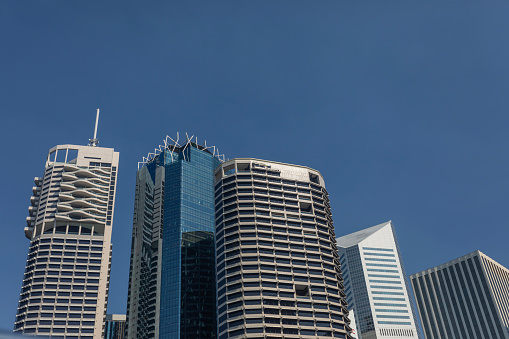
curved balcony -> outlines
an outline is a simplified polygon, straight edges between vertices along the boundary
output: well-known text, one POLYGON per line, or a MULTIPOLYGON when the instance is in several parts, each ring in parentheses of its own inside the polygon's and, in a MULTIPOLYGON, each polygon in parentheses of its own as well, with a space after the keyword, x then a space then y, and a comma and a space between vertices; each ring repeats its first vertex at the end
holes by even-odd
POLYGON ((65 204, 73 208, 93 208, 98 210, 99 211, 106 211, 106 206, 108 205, 104 202, 102 202, 97 199, 93 198, 87 199, 82 198, 80 199, 74 199, 73 201, 67 202, 65 204))
POLYGON ((33 223, 34 225, 36 219, 35 218, 34 216, 29 216, 27 217, 26 218, 27 226, 33 226, 33 223))
POLYGON ((75 210, 75 209, 69 212, 66 212, 67 215, 72 218, 94 218, 105 219, 106 215, 105 213, 101 214, 90 211, 90 209, 84 210, 75 210))
POLYGON ((72 217, 68 215, 59 213, 58 212, 55 216, 55 220, 58 221, 77 221, 85 223, 97 223, 104 224, 106 220, 101 220, 90 217, 72 217))
POLYGON ((103 190, 104 189, 108 189, 107 185, 96 183, 92 180, 79 179, 71 183, 77 188, 94 188, 103 190))
POLYGON ((100 199, 102 199, 99 197, 104 197, 105 199, 108 195, 106 191, 105 193, 104 191, 97 188, 76 188, 66 184, 62 184, 60 188, 63 188, 60 195, 64 194, 65 195, 70 195, 76 198, 87 198, 94 197, 100 199))
POLYGON ((64 169, 65 171, 74 172, 78 170, 78 169, 75 165, 67 164, 68 163, 64 164, 64 169))
POLYGON ((31 239, 33 234, 33 228, 34 230, 33 226, 28 226, 24 228, 24 231, 26 238, 31 239))
POLYGON ((37 204, 38 204, 39 200, 39 197, 32 196, 30 199, 31 205, 34 206, 37 204))
POLYGON ((91 172, 97 175, 97 173, 102 173, 99 175, 105 175, 109 176, 110 175, 110 171, 108 170, 107 172, 104 168, 100 168, 96 167, 89 170, 91 171, 91 172))
POLYGON ((58 203, 57 206, 57 211, 60 212, 65 212, 72 211, 73 209, 72 207, 64 204, 58 203))
POLYGON ((95 206, 90 204, 85 200, 80 200, 82 201, 78 201, 78 203, 83 204, 80 206, 76 206, 72 203, 75 203, 77 201, 72 201, 71 204, 63 203, 58 203, 57 206, 58 212, 62 212, 83 211, 88 213, 89 214, 95 215, 101 217, 101 218, 105 217, 106 213, 106 209, 100 209, 95 206))

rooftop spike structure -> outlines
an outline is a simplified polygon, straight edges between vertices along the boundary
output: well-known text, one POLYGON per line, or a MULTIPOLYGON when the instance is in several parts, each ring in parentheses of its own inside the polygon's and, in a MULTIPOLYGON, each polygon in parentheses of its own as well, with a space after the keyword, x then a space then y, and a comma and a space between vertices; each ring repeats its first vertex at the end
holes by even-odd
POLYGON ((96 118, 94 133, 94 135, 93 139, 89 139, 89 143, 88 146, 97 147, 97 146, 99 142, 97 138, 97 132, 99 116, 99 109, 97 109, 96 118))
MULTIPOLYGON (((186 149, 189 146, 193 145, 198 148, 206 151, 210 153, 217 158, 222 162, 226 160, 223 154, 220 154, 218 148, 214 146, 207 146, 206 139, 203 145, 198 144, 197 138, 193 134, 190 138, 186 132, 185 135, 185 143, 179 143, 179 135, 178 131, 175 139, 174 139, 167 135, 162 144, 155 148, 153 152, 148 153, 148 155, 143 157, 141 162, 138 162, 138 170, 145 165, 149 163, 154 159, 162 152, 166 149, 172 152, 179 153, 186 149)), ((185 153, 184 155, 183 155, 185 160, 185 153)))

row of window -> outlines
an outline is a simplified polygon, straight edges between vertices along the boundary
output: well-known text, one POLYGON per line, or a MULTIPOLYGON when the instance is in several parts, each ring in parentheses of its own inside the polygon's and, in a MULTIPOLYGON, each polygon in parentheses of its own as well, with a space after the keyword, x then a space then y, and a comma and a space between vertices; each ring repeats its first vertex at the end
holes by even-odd
MULTIPOLYGON (((263 299, 263 303, 260 299, 249 299, 247 300, 241 300, 227 303, 228 314, 235 312, 234 310, 244 306, 244 311, 246 315, 253 314, 262 314, 266 316, 279 315, 286 317, 293 316, 313 318, 332 318, 340 321, 344 321, 344 318, 342 314, 343 309, 337 306, 329 305, 331 312, 325 307, 319 307, 315 303, 313 309, 310 305, 305 309, 300 308, 296 309, 279 308, 279 304, 284 307, 285 300, 269 299, 263 299), (257 307, 263 305, 264 306, 263 310, 257 307)), ((226 314, 220 318, 220 324, 225 318, 226 314)), ((219 314, 224 313, 220 310, 219 314)))
MULTIPOLYGON (((50 325, 59 326, 66 326, 64 325, 73 326, 94 326, 94 321, 89 321, 83 320, 85 321, 75 320, 38 320, 40 321, 34 320, 30 320, 25 322, 25 326, 52 326, 50 325)), ((90 332, 83 332, 86 333, 92 333, 90 332)), ((70 332, 73 333, 78 333, 76 332, 70 332)))
POLYGON ((317 190, 321 190, 322 186, 312 183, 282 179, 275 178, 271 177, 256 175, 257 174, 252 175, 240 174, 239 175, 230 177, 216 183, 216 190, 220 185, 225 185, 236 180, 251 180, 268 181, 272 183, 281 183, 285 185, 293 186, 297 185, 299 187, 310 187, 317 190))
MULTIPOLYGON (((238 181, 231 183, 227 183, 222 186, 222 191, 226 191, 233 188, 242 187, 259 187, 280 190, 292 192, 296 192, 308 194, 315 191, 311 191, 309 188, 304 188, 292 186, 288 186, 274 183, 270 183, 255 181, 254 182, 249 179, 245 181, 238 181)), ((316 188, 312 187, 316 190, 321 194, 321 188, 316 188)), ((216 195, 220 192, 218 187, 216 190, 216 195)))
MULTIPOLYGON (((270 334, 280 334, 282 333, 287 335, 290 334, 315 337, 318 336, 331 337, 333 336, 332 331, 323 330, 297 329, 289 328, 285 328, 266 326, 267 327, 253 328, 247 328, 246 330, 242 329, 236 330, 229 332, 227 337, 225 336, 224 338, 231 338, 240 337, 245 338, 245 334, 261 334, 265 333, 270 334)), ((346 338, 345 334, 334 333, 334 338, 346 338)), ((219 330, 226 330, 226 328, 222 329, 219 330)))
MULTIPOLYGON (((249 297, 257 297, 262 296, 266 297, 295 298, 300 298, 311 299, 314 301, 326 301, 328 300, 340 304, 340 298, 329 295, 324 295, 315 293, 311 294, 307 290, 305 295, 301 295, 299 291, 281 291, 265 289, 263 291, 257 290, 247 290, 235 292, 232 292, 226 295, 226 300, 229 301, 234 300, 238 298, 249 297)), ((316 304, 312 304, 314 308, 320 308, 327 309, 327 304, 316 304)), ((288 304, 284 305, 281 304, 281 306, 295 306, 295 301, 288 301, 288 304)), ((224 296, 221 298, 219 298, 218 304, 224 303, 224 296)), ((301 307, 307 303, 299 303, 299 307, 301 307)), ((312 307, 310 302, 308 307, 312 307)), ((322 293, 326 293, 324 290, 322 293)), ((339 310, 341 309, 337 307, 339 310)))
MULTIPOLYGON (((307 261, 293 257, 293 258, 272 257, 266 256, 246 256, 246 255, 227 260, 226 265, 228 266, 240 263, 241 261, 244 263, 249 263, 257 261, 264 263, 264 262, 271 263, 275 262, 281 264, 304 266, 319 267, 323 267, 334 270, 336 267, 328 262, 332 262, 332 258, 328 258, 324 255, 323 261, 321 260, 320 255, 314 254, 310 257, 308 253, 308 258, 313 259, 307 261)), ((232 256, 228 253, 228 258, 232 256)))
MULTIPOLYGON (((95 312, 93 313, 65 313, 57 312, 55 313, 46 311, 53 311, 53 306, 49 306, 43 305, 43 310, 40 314, 39 312, 23 314, 20 313, 16 318, 16 323, 24 319, 43 318, 64 318, 68 319, 79 318, 95 318, 96 307, 90 306, 70 306, 70 311, 87 312, 95 312)), ((58 309, 62 306, 57 306, 58 309)))
MULTIPOLYGON (((327 321, 319 321, 299 319, 283 318, 284 319, 269 317, 261 318, 260 316, 255 318, 240 319, 234 321, 228 322, 228 326, 230 329, 241 326, 255 324, 261 324, 265 323, 266 325, 271 326, 275 324, 280 325, 302 326, 309 327, 323 327, 330 328, 332 327, 341 330, 345 330, 345 325, 343 324, 327 321)), ((317 330, 323 330, 322 328, 317 330)))
POLYGON ((224 226, 226 234, 227 234, 239 229, 242 230, 255 229, 269 231, 286 232, 284 230, 299 232, 310 233, 314 234, 316 230, 328 233, 333 233, 333 229, 332 224, 318 218, 301 216, 299 220, 288 218, 269 218, 257 216, 258 217, 241 217, 228 220, 223 224, 222 222, 217 223, 216 232, 219 235, 224 226))

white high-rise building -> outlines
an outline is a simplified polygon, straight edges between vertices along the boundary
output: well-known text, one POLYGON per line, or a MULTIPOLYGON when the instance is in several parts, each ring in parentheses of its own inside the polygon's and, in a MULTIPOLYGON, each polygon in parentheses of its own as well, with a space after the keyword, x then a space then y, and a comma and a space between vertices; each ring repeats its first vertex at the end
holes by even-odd
POLYGON ((337 244, 344 281, 348 307, 354 311, 357 330, 357 339, 369 339, 382 338, 386 339, 399 338, 419 338, 419 333, 416 326, 416 321, 410 297, 409 288, 393 226, 391 221, 338 238, 337 244))
POLYGON ((509 339, 509 270, 479 251, 476 251, 446 263, 417 273, 410 276, 426 339, 442 338, 447 339, 509 339))
POLYGON ((111 262, 111 235, 119 153, 112 148, 96 147, 98 141, 94 136, 89 146, 59 145, 50 149, 45 166, 44 176, 35 179, 25 234, 30 244, 14 328, 14 332, 36 335, 45 335, 54 338, 69 338, 100 339, 103 335, 108 293, 111 262))

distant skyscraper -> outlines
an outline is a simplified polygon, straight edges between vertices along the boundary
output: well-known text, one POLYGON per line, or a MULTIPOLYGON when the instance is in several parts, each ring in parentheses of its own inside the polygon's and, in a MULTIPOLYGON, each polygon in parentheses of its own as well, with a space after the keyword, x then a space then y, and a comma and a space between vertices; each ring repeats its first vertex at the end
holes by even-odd
POLYGON ((49 335, 53 338, 64 338, 101 339, 104 332, 104 320, 107 304, 111 259, 111 234, 119 153, 112 148, 95 147, 98 142, 95 135, 89 146, 61 145, 51 148, 48 155, 43 176, 35 178, 35 185, 24 232, 30 243, 27 261, 14 329, 15 332, 38 335, 49 335))
POLYGON ((216 240, 217 268, 218 338, 350 338, 344 290, 335 242, 335 236, 328 196, 322 176, 318 171, 306 167, 254 159, 235 159, 223 163, 215 172, 216 240))
POLYGON ((509 270, 479 251, 476 251, 439 266, 411 275, 411 280, 426 338, 469 339, 509 339, 509 270))
POLYGON ((104 339, 124 339, 125 333, 126 315, 122 314, 107 314, 106 317, 105 326, 104 339))
POLYGON ((418 338, 419 334, 417 328, 405 272, 399 248, 391 221, 338 238, 337 243, 345 283, 348 307, 354 310, 357 329, 359 339, 390 338, 418 338))
POLYGON ((353 310, 349 309, 349 317, 351 321, 350 326, 352 330, 351 336, 355 339, 357 339, 359 338, 357 334, 357 330, 355 318, 355 313, 353 310))
POLYGON ((140 165, 137 173, 132 240, 127 313, 127 336, 132 339, 159 338, 214 338, 216 333, 215 265, 214 246, 214 196, 213 171, 221 162, 216 148, 198 144, 193 138, 187 138, 184 144, 180 144, 167 137, 164 145, 160 146, 156 153, 151 153, 140 165))

